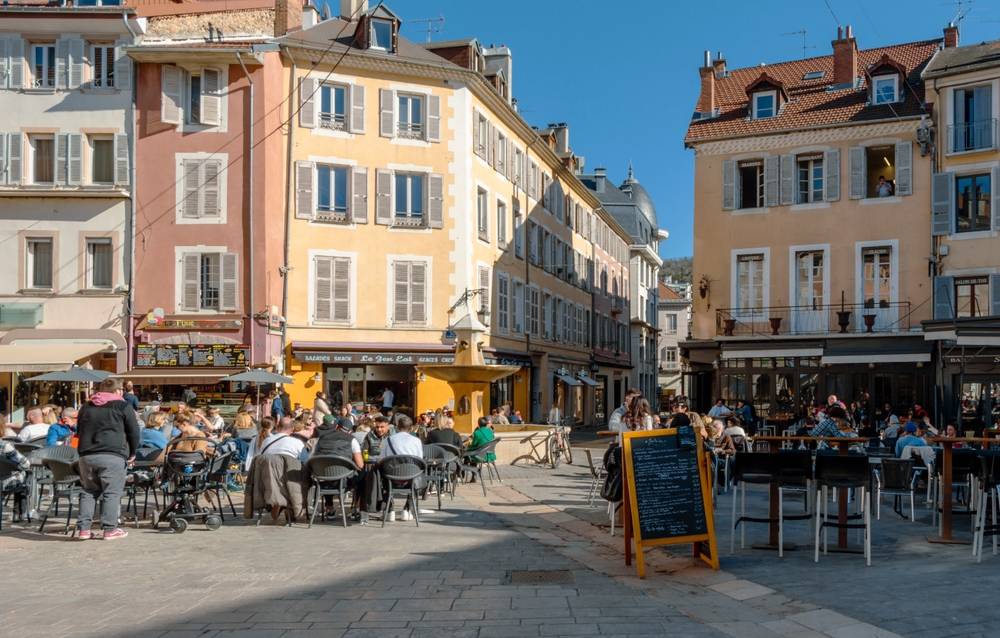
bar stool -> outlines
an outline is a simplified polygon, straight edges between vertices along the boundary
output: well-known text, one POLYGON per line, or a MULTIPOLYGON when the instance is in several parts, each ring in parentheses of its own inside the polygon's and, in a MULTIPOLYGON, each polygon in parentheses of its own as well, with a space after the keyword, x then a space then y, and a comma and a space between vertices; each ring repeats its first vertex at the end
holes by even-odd
MULTIPOLYGON (((730 549, 732 554, 735 550, 735 532, 737 527, 746 523, 762 523, 771 524, 776 520, 769 517, 746 517, 746 484, 770 485, 778 481, 778 466, 775 454, 758 452, 738 452, 734 456, 731 478, 734 489, 732 504, 732 526, 730 549), (740 517, 736 517, 737 501, 740 500, 740 517)), ((740 528, 741 536, 740 548, 745 548, 745 524, 740 528)))
POLYGON ((978 504, 975 521, 973 545, 973 556, 981 563, 984 538, 988 534, 992 539, 994 556, 998 551, 998 535, 1000 535, 1000 525, 998 525, 998 506, 1000 506, 1000 453, 993 451, 986 451, 979 456, 980 468, 978 479, 978 504), (991 524, 986 524, 987 508, 991 514, 991 524))
POLYGON ((812 453, 808 450, 783 450, 776 454, 777 460, 777 467, 779 527, 778 549, 779 557, 783 557, 784 539, 784 520, 808 520, 812 518, 812 513, 810 509, 810 500, 811 486, 814 479, 812 453), (784 490, 801 491, 805 500, 803 514, 789 515, 784 512, 784 490))
POLYGON ((867 566, 871 565, 871 517, 870 486, 871 476, 868 457, 861 455, 845 455, 821 453, 816 456, 815 472, 816 498, 815 512, 816 516, 814 562, 819 562, 821 531, 823 535, 823 553, 827 554, 827 545, 826 530, 832 527, 838 529, 864 529, 864 552, 867 566), (848 521, 863 519, 862 523, 840 523, 836 512, 832 518, 829 513, 829 502, 827 495, 829 489, 858 489, 860 493, 859 501, 861 513, 847 516, 848 521))

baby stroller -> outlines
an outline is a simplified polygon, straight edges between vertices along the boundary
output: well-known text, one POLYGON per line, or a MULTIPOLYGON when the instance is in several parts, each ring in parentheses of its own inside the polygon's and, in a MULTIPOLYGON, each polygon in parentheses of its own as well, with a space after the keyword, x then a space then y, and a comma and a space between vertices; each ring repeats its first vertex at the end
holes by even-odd
POLYGON ((171 442, 164 459, 163 467, 167 496, 172 497, 172 501, 160 512, 153 513, 153 529, 158 528, 160 522, 166 522, 174 533, 183 533, 187 529, 190 522, 202 520, 209 531, 215 531, 221 527, 223 520, 220 514, 213 509, 198 505, 199 498, 211 490, 210 477, 227 466, 234 451, 231 447, 218 446, 211 440, 194 437, 184 437, 171 442), (194 441, 207 443, 208 449, 204 451, 182 451, 170 448, 183 441, 194 441))

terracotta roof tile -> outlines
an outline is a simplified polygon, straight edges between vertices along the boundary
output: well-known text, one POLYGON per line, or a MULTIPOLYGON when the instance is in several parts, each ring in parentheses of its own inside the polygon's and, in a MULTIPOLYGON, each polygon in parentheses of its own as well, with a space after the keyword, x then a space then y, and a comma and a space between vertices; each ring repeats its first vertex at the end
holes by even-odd
POLYGON ((925 92, 919 74, 941 44, 939 38, 859 51, 858 56, 858 75, 863 76, 865 70, 886 55, 906 69, 907 76, 903 102, 891 105, 867 106, 867 86, 830 91, 833 75, 833 55, 732 70, 724 77, 716 80, 716 106, 719 111, 718 117, 691 122, 684 140, 689 143, 721 138, 742 137, 841 123, 871 121, 902 116, 920 115, 925 92), (770 77, 782 83, 789 97, 777 117, 751 121, 748 116, 749 100, 745 90, 765 73, 770 77), (815 80, 803 80, 804 75, 812 71, 824 71, 823 77, 815 80))
POLYGON ((660 300, 676 300, 680 301, 685 299, 677 291, 663 283, 660 281, 658 289, 658 295, 660 300))

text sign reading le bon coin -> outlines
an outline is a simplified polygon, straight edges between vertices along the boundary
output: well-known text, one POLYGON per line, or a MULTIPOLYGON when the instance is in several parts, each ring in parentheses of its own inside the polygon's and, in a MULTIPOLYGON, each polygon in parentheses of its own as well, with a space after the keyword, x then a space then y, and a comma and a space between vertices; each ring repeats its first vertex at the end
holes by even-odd
POLYGON ((629 493, 629 506, 636 546, 637 565, 640 577, 644 577, 643 547, 672 544, 691 543, 695 545, 695 554, 717 569, 718 564, 709 480, 702 443, 690 426, 681 428, 627 433, 623 436, 623 456, 629 493))

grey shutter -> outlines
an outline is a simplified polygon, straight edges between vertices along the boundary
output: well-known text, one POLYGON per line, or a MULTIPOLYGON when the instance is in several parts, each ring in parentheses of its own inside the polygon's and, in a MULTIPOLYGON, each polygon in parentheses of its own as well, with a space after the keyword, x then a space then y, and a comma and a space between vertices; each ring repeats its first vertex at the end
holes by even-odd
POLYGON ((205 68, 202 72, 202 79, 200 105, 200 122, 206 125, 219 126, 221 122, 223 75, 218 69, 205 68))
MULTIPOLYGON (((68 74, 68 89, 77 89, 81 87, 83 83, 84 41, 80 38, 74 38, 69 41, 68 74)), ((122 75, 127 77, 127 72, 122 75)), ((116 68, 116 77, 117 75, 117 66, 116 68)), ((119 49, 115 49, 116 53, 119 49)))
POLYGON ((124 134, 117 134, 114 138, 115 168, 115 183, 121 185, 127 185, 129 182, 129 153, 128 136, 124 134))
POLYGON ((332 305, 333 301, 333 258, 324 256, 314 258, 315 276, 314 303, 314 321, 330 321, 333 317, 332 305))
POLYGON ((393 312, 392 323, 396 325, 405 323, 409 321, 409 295, 410 291, 409 280, 409 262, 393 262, 393 274, 394 278, 393 289, 393 312))
POLYGON ((8 162, 6 150, 7 148, 7 135, 3 133, 0 133, 0 185, 8 183, 8 162))
POLYGON ((8 184, 13 185, 17 185, 21 184, 22 178, 22 165, 23 135, 20 133, 9 133, 8 138, 7 151, 8 155, 7 174, 8 184))
POLYGON ((488 155, 487 160, 491 167, 496 168, 497 155, 496 151, 498 136, 498 130, 494 125, 490 124, 489 126, 488 149, 488 155))
POLYGON ((767 156, 764 161, 764 203, 765 207, 769 207, 778 206, 780 201, 779 196, 780 160, 780 156, 767 156))
POLYGON ((301 127, 306 128, 315 128, 317 124, 317 114, 316 95, 318 87, 318 79, 306 77, 302 79, 299 89, 299 122, 301 127))
POLYGON ((365 133, 365 127, 364 117, 365 111, 365 86, 356 84, 350 86, 350 99, 351 103, 350 108, 350 132, 355 133, 365 133))
POLYGON ((428 196, 429 228, 443 228, 443 176, 438 174, 432 174, 428 176, 428 196))
POLYGON ((992 218, 991 222, 993 231, 1000 231, 1000 168, 993 167, 991 173, 991 214, 992 218))
POLYGON ((180 122, 180 109, 182 90, 182 72, 178 67, 167 65, 161 65, 161 122, 178 125, 180 122))
POLYGON ((25 55, 24 40, 16 36, 9 40, 9 62, 10 66, 9 75, 9 88, 14 89, 24 88, 25 80, 25 55))
POLYGON ((478 287, 484 292, 481 292, 479 297, 480 301, 479 308, 479 313, 484 313, 489 312, 490 306, 490 298, 489 290, 491 278, 490 275, 490 271, 488 267, 479 267, 478 272, 478 287))
POLYGON ((221 214, 221 192, 224 187, 220 180, 222 169, 222 161, 209 159, 202 162, 201 194, 202 198, 200 213, 202 217, 219 218, 221 214))
POLYGON ((896 171, 895 174, 895 195, 912 195, 912 142, 908 141, 896 143, 895 150, 896 171))
POLYGON ((949 276, 936 276, 934 279, 934 319, 953 319, 955 302, 954 297, 954 278, 949 276))
POLYGON ((394 91, 387 89, 379 89, 379 96, 380 114, 379 123, 380 136, 390 138, 394 137, 395 121, 395 114, 394 91))
POLYGON ((182 297, 181 302, 182 310, 187 311, 196 311, 200 309, 200 255, 196 253, 189 253, 182 256, 182 297))
POLYGON ((723 167, 722 206, 723 210, 733 210, 736 206, 736 162, 733 160, 723 160, 723 167))
POLYGON ((332 319, 336 321, 347 322, 351 321, 350 294, 350 260, 346 258, 335 258, 333 262, 332 295, 332 319))
POLYGON ((866 149, 862 147, 850 147, 849 152, 850 188, 849 193, 850 199, 861 199, 865 198, 867 194, 866 171, 866 149))
POLYGON ((824 200, 828 202, 840 200, 840 151, 835 149, 834 150, 825 151, 823 168, 824 174, 824 200))
POLYGON ((132 62, 126 51, 126 46, 131 43, 125 40, 121 40, 116 43, 114 50, 114 87, 123 90, 127 90, 131 89, 132 62))
POLYGON ((791 205, 795 203, 795 155, 782 155, 780 163, 780 196, 782 205, 791 205))
POLYGON ((64 89, 68 87, 68 69, 70 64, 69 57, 69 40, 64 37, 55 42, 56 59, 55 62, 55 84, 56 88, 64 89))
MULTIPOLYGON (((9 55, 10 46, 10 42, 8 38, 4 37, 0 37, 0 90, 8 88, 10 53, 9 55)), ((4 162, 5 156, 0 152, 0 163, 4 162)))
POLYGON ((954 174, 950 172, 936 173, 932 176, 932 207, 932 236, 941 236, 950 234, 954 228, 955 186, 954 174))
POLYGON ((436 95, 429 95, 427 99, 427 140, 433 142, 438 142, 440 139, 440 97, 436 95))
POLYGON ((392 221, 392 203, 391 199, 392 177, 392 171, 376 170, 376 223, 383 225, 391 225, 392 221))
POLYGON ((67 169, 68 163, 68 134, 57 134, 54 136, 55 146, 55 167, 54 180, 55 184, 68 184, 68 173, 67 169))
POLYGON ((314 199, 314 163, 306 161, 296 161, 296 208, 295 217, 298 219, 304 219, 309 220, 313 219, 315 210, 314 199))
POLYGON ((220 310, 225 311, 236 311, 238 299, 238 257, 236 253, 223 253, 220 259, 221 263, 220 310))
POLYGON ((1000 316, 1000 274, 990 274, 990 286, 991 304, 990 315, 995 316, 1000 316))
POLYGON ((351 218, 354 223, 361 224, 367 224, 368 204, 368 186, 367 169, 356 167, 352 169, 351 176, 352 193, 351 196, 351 218))
POLYGON ((69 134, 67 137, 68 142, 67 163, 67 184, 72 185, 79 185, 82 181, 82 149, 83 139, 81 134, 69 134))

